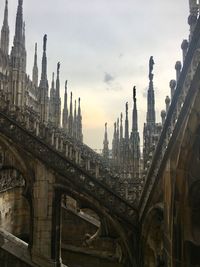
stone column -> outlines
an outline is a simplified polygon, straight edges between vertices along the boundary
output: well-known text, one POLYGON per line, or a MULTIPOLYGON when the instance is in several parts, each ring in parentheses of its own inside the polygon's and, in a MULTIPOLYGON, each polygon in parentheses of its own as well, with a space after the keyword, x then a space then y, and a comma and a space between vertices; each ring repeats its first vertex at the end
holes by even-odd
POLYGON ((55 266, 57 267, 61 266, 61 205, 62 195, 60 191, 58 190, 54 190, 53 198, 52 223, 52 241, 51 248, 52 258, 55 263, 56 263, 55 266))
POLYGON ((35 181, 33 187, 33 242, 31 250, 32 261, 40 266, 51 267, 56 267, 61 266, 60 253, 60 236, 58 232, 60 231, 60 211, 61 205, 59 205, 60 201, 60 196, 57 195, 54 188, 55 178, 53 174, 41 163, 38 160, 35 164, 35 181))

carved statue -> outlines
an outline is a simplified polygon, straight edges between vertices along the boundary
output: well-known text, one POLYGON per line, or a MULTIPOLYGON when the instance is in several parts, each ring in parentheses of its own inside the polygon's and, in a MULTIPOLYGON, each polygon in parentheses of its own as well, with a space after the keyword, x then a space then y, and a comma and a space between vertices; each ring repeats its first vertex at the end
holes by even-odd
POLYGON ((153 68, 154 63, 155 65, 153 58, 153 56, 151 56, 149 62, 149 78, 152 82, 153 78, 153 72, 152 74, 153 68))

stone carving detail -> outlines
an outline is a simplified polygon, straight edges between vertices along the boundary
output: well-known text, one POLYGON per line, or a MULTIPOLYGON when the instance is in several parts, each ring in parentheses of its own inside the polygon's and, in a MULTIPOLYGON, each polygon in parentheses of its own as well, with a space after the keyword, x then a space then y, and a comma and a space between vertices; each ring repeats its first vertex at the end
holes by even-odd
POLYGON ((21 187, 25 186, 25 181, 22 175, 16 170, 12 168, 2 168, 0 171, 0 192, 17 187, 21 187))
POLYGON ((19 119, 12 120, 10 116, 0 111, 0 123, 1 133, 10 138, 15 143, 19 144, 24 150, 29 152, 48 166, 56 171, 60 175, 71 181, 79 191, 81 190, 92 196, 100 202, 104 206, 123 219, 132 224, 137 224, 137 213, 136 208, 111 189, 111 185, 116 181, 116 176, 112 176, 112 175, 108 168, 104 169, 105 164, 101 164, 103 160, 98 156, 94 157, 95 153, 81 143, 76 142, 72 139, 65 138, 65 141, 71 149, 71 157, 66 156, 66 152, 59 149, 60 140, 58 143, 58 150, 48 142, 46 140, 46 136, 49 136, 52 129, 47 127, 45 129, 41 127, 44 130, 40 130, 40 138, 39 138, 19 123, 22 114, 17 117, 19 119), (94 169, 91 168, 91 171, 86 171, 79 162, 91 160, 90 165, 94 165, 94 169), (75 149, 77 146, 81 152, 81 160, 77 163, 75 149), (101 181, 95 177, 95 173, 94 170, 98 164, 99 171, 99 177, 102 177, 101 181))
POLYGON ((159 176, 159 173, 165 165, 166 160, 169 152, 168 149, 175 139, 174 137, 177 133, 180 128, 179 125, 182 119, 183 114, 186 114, 186 108, 189 109, 190 105, 184 105, 185 102, 192 103, 192 101, 187 100, 192 98, 194 94, 194 87, 195 83, 199 76, 200 70, 200 62, 198 42, 200 41, 199 35, 200 31, 199 29, 198 35, 199 41, 194 41, 190 43, 190 46, 188 51, 188 55, 184 63, 184 67, 181 73, 175 92, 176 97, 174 97, 168 112, 167 118, 167 122, 164 126, 158 143, 154 155, 153 160, 150 165, 149 169, 145 178, 145 183, 142 194, 140 200, 140 216, 144 210, 150 194, 156 180, 159 176))

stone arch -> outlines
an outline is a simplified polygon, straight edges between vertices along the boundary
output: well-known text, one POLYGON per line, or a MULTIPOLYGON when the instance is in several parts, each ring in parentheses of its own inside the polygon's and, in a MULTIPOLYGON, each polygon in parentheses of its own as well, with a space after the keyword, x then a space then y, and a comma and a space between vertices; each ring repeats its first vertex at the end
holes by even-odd
POLYGON ((28 162, 28 158, 23 154, 17 146, 13 144, 11 140, 7 138, 0 134, 0 198, 1 206, 0 227, 28 243, 31 244, 32 240, 32 231, 31 216, 32 212, 31 197, 31 189, 30 185, 33 181, 33 177, 31 174, 31 169, 28 162))
MULTIPOLYGON (((103 207, 98 203, 95 199, 91 198, 86 194, 79 193, 74 190, 73 186, 65 186, 57 184, 56 186, 61 190, 63 194, 67 194, 69 195, 80 202, 85 203, 84 206, 92 210, 99 216, 101 223, 101 227, 103 227, 100 232, 99 231, 100 237, 105 235, 107 233, 110 237, 111 230, 114 238, 118 238, 118 243, 121 248, 120 250, 118 246, 118 257, 121 252, 120 260, 122 265, 123 264, 128 267, 131 266, 137 266, 137 256, 135 248, 133 244, 134 243, 133 239, 136 238, 132 236, 133 230, 130 226, 130 231, 126 230, 129 228, 124 229, 123 225, 118 219, 114 217, 103 207)), ((134 233, 136 233, 136 229, 135 228, 134 233)))
POLYGON ((141 240, 142 252, 142 266, 146 267, 163 266, 164 266, 164 247, 163 242, 164 244, 163 228, 164 224, 163 217, 164 216, 163 211, 163 207, 162 203, 159 203, 155 205, 150 209, 145 217, 142 228, 141 240))
POLYGON ((200 121, 199 94, 198 94, 188 115, 183 128, 181 140, 179 144, 179 152, 175 166, 175 176, 172 200, 172 252, 173 266, 180 266, 177 264, 184 264, 184 266, 199 266, 200 260, 200 208, 200 135, 200 121))

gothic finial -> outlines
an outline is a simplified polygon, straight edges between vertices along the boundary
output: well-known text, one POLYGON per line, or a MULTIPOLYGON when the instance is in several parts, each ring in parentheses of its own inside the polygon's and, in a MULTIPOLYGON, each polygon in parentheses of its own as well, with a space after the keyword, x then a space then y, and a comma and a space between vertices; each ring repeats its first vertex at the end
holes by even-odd
POLYGON ((153 66, 155 63, 153 57, 154 56, 151 56, 149 62, 149 80, 152 81, 153 79, 153 75, 152 70, 153 72, 153 66))
POLYGON ((65 89, 67 89, 67 85, 68 81, 67 79, 65 82, 65 89))
POLYGON ((4 17, 4 23, 3 23, 5 26, 5 23, 7 27, 8 21, 8 0, 6 0, 5 4, 4 17))
POLYGON ((126 117, 128 117, 128 102, 126 102, 126 117))
POLYGON ((119 134, 119 118, 117 118, 117 130, 119 134))
POLYGON ((54 86, 54 71, 52 74, 52 79, 51 88, 54 89, 55 89, 54 86))
POLYGON ((8 16, 8 1, 6 0, 5 4, 4 15, 3 25, 1 31, 1 38, 0 36, 1 41, 0 46, 4 54, 8 55, 9 43, 9 33, 8 16))
POLYGON ((134 86, 133 89, 133 99, 135 103, 136 101, 136 86, 134 86))
POLYGON ((107 121, 105 124, 105 132, 107 132, 107 121))
POLYGON ((43 38, 43 51, 46 51, 47 43, 47 34, 45 34, 43 38))
POLYGON ((17 13, 16 18, 15 31, 14 42, 14 46, 18 46, 19 43, 23 44, 23 1, 21 0, 19 0, 18 3, 17 13))
POLYGON ((71 102, 72 100, 73 95, 71 91, 70 98, 71 96, 71 102))
POLYGON ((37 55, 37 41, 35 44, 35 55, 37 55))
POLYGON ((57 74, 59 77, 60 66, 60 62, 58 62, 57 65, 57 74))

